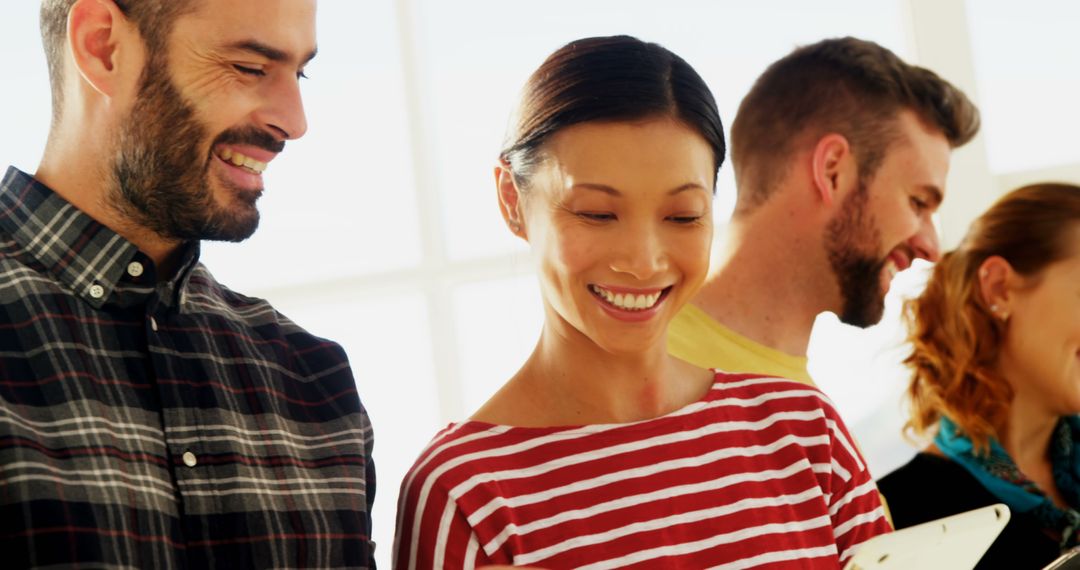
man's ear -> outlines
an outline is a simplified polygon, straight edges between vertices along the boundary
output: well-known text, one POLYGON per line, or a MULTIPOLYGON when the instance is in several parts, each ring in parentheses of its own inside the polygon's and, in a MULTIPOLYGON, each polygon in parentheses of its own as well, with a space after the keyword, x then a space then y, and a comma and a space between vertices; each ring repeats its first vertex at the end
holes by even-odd
POLYGON ((812 164, 812 177, 814 188, 820 200, 827 206, 831 206, 842 192, 852 184, 857 183, 857 166, 848 141, 843 135, 836 133, 829 133, 818 139, 811 156, 812 164))
POLYGON ((1022 285, 1023 279, 1011 266, 1008 261, 1000 256, 995 255, 987 257, 980 266, 977 275, 979 292, 993 316, 1003 321, 1007 321, 1014 307, 1015 291, 1022 285))
POLYGON ((508 162, 501 159, 494 170, 500 210, 504 219, 513 234, 523 239, 528 240, 522 208, 522 195, 514 179, 513 173, 508 162))
POLYGON ((67 42, 68 52, 75 67, 87 85, 105 97, 115 97, 120 87, 124 71, 121 65, 126 58, 130 60, 134 54, 127 53, 131 40, 137 38, 130 22, 111 0, 76 0, 69 13, 67 23, 67 42))

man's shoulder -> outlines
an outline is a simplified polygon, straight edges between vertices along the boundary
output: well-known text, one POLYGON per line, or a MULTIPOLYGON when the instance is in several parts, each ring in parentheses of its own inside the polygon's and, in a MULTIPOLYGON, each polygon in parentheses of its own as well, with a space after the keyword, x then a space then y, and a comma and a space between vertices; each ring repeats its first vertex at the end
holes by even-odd
POLYGON ((187 285, 188 289, 187 299, 199 309, 207 312, 227 315, 237 320, 258 323, 269 321, 295 325, 292 321, 276 310, 268 300, 239 292, 218 281, 209 268, 200 262, 193 269, 187 285))
POLYGON ((191 275, 189 279, 189 285, 197 292, 209 297, 219 299, 230 306, 240 309, 248 309, 262 306, 272 308, 267 300, 244 294, 231 288, 217 279, 212 272, 204 263, 198 262, 191 270, 191 275))
POLYGON ((669 324, 668 335, 668 351, 679 358, 704 368, 728 368, 719 361, 724 360, 732 343, 730 338, 724 334, 723 326, 704 311, 693 304, 687 303, 676 315, 669 324))
POLYGON ((27 296, 39 293, 55 294, 68 292, 58 279, 49 273, 46 267, 30 256, 6 233, 0 230, 0 306, 25 300, 27 296))
POLYGON ((700 367, 709 368, 717 368, 734 371, 741 371, 728 365, 733 361, 738 361, 745 350, 744 339, 698 306, 688 303, 678 312, 669 325, 668 334, 668 352, 700 367))
POLYGON ((255 330, 272 330, 277 334, 289 338, 291 343, 316 344, 340 350, 340 346, 335 342, 315 335, 275 308, 268 300, 239 292, 218 281, 204 264, 199 263, 193 268, 188 284, 187 302, 191 304, 191 309, 199 313, 224 319, 243 327, 255 330))
POLYGON ((723 324, 702 309, 692 304, 687 304, 673 319, 668 331, 668 352, 676 357, 703 368, 712 368, 732 372, 755 372, 760 374, 790 378, 806 384, 813 384, 807 368, 807 358, 787 354, 746 337, 723 324))

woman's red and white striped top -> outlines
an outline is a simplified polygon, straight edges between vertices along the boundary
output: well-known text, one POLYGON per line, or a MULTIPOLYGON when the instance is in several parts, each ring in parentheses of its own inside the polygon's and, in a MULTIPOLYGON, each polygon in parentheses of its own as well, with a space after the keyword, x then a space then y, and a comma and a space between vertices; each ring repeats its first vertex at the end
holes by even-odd
POLYGON ((402 569, 469 568, 485 564, 533 565, 548 568, 756 568, 838 568, 867 538, 891 531, 866 464, 829 400, 814 388, 788 380, 747 375, 717 374, 715 384, 703 399, 668 415, 634 423, 548 428, 520 428, 473 422, 451 424, 434 438, 403 481, 399 504, 393 567, 402 569))

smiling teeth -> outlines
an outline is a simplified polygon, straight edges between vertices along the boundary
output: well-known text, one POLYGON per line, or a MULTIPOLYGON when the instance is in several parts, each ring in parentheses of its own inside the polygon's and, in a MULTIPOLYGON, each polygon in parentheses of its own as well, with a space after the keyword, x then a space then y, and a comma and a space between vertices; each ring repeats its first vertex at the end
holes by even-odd
POLYGON ((653 307, 661 296, 661 292, 648 295, 641 294, 637 295, 629 294, 614 293, 595 285, 590 285, 590 290, 604 299, 609 303, 621 309, 628 310, 644 310, 653 307))
POLYGON ((884 267, 888 274, 888 279, 891 280, 895 277, 898 272, 898 268, 896 264, 893 260, 889 259, 886 263, 884 267))
POLYGON ((267 163, 261 162, 233 150, 229 148, 225 148, 217 155, 223 160, 239 167, 243 167, 252 171, 256 174, 261 174, 267 167, 267 163))

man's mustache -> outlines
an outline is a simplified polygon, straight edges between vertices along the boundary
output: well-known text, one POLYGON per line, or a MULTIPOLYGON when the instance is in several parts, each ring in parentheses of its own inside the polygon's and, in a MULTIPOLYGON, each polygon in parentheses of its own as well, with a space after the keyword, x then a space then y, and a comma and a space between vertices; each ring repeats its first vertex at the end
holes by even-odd
POLYGON ((260 148, 275 153, 279 153, 283 151, 286 142, 277 139, 263 130, 252 127, 244 127, 240 128, 227 130, 218 137, 214 144, 236 144, 260 148))

